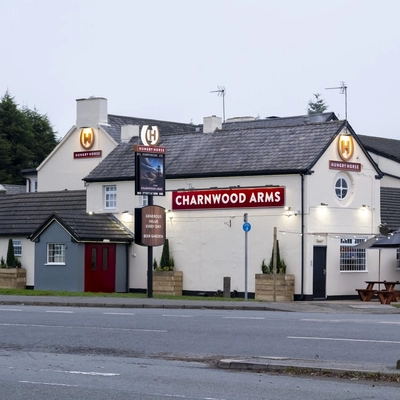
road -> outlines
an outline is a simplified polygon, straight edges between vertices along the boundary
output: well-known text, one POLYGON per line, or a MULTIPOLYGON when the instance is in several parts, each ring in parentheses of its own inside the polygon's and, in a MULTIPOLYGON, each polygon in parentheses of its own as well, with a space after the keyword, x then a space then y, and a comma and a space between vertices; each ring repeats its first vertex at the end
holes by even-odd
POLYGON ((16 400, 37 394, 37 399, 147 399, 173 398, 202 399, 264 399, 268 398, 293 399, 343 399, 374 398, 397 399, 399 387, 376 385, 373 390, 371 383, 323 381, 309 379, 243 372, 236 372, 213 369, 206 363, 193 362, 207 359, 240 356, 280 356, 361 362, 394 363, 400 356, 398 349, 400 344, 398 315, 320 314, 248 311, 196 310, 75 308, 20 306, 0 306, 0 382, 3 398, 16 400), (323 384, 323 397, 320 391, 323 384))

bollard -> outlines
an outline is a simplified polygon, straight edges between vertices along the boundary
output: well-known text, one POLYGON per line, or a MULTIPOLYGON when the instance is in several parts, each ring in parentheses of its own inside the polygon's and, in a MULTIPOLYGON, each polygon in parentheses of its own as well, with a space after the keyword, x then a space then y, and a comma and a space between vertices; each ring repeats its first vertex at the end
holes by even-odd
POLYGON ((396 369, 400 369, 400 360, 397 360, 397 362, 396 369))
POLYGON ((229 277, 224 277, 223 280, 223 297, 226 298, 230 298, 231 278, 229 277))

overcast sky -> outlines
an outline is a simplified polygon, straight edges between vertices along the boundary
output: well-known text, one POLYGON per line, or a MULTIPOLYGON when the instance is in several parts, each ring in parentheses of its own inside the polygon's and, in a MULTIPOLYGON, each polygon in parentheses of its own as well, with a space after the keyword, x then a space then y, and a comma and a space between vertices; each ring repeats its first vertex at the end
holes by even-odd
POLYGON ((358 134, 400 139, 398 94, 400 87, 400 1, 396 0, 301 0, 10 0, 0 0, 0 97, 8 90, 18 104, 38 109, 40 113, 47 114, 59 136, 64 136, 76 121, 76 99, 97 96, 108 98, 108 113, 182 122, 202 123, 203 117, 213 115, 222 116, 222 98, 209 92, 225 86, 226 118, 241 116, 289 116, 306 114, 307 102, 318 92, 339 118, 345 118, 345 99, 340 90, 325 90, 330 87, 339 87, 343 80, 348 88, 348 120, 358 134))

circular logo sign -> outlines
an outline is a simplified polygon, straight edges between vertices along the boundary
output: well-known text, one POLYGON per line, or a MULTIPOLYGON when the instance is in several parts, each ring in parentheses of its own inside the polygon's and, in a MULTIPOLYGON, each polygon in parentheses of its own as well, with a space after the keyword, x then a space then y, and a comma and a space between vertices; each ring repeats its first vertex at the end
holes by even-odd
POLYGON ((354 144, 353 139, 351 136, 347 135, 340 135, 338 139, 338 153, 340 157, 343 161, 348 161, 352 158, 354 151, 354 144))
POLYGON ((145 125, 142 127, 141 134, 141 139, 143 144, 147 146, 155 146, 159 143, 160 137, 159 130, 157 126, 154 126, 150 127, 149 125, 145 125))
POLYGON ((86 150, 88 150, 92 148, 94 144, 95 137, 94 130, 91 128, 83 128, 80 133, 80 143, 82 147, 86 150))

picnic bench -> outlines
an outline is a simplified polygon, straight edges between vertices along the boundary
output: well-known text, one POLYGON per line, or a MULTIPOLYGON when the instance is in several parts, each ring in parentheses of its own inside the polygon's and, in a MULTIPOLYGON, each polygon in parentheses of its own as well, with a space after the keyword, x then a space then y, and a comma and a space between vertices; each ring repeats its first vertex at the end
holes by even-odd
POLYGON ((356 289, 361 301, 371 301, 375 294, 378 298, 381 304, 389 304, 394 301, 400 301, 400 290, 395 290, 395 285, 400 285, 400 281, 366 281, 367 285, 366 289, 356 289), (379 289, 382 285, 386 289, 379 289), (375 285, 378 285, 378 289, 375 289, 375 285))

